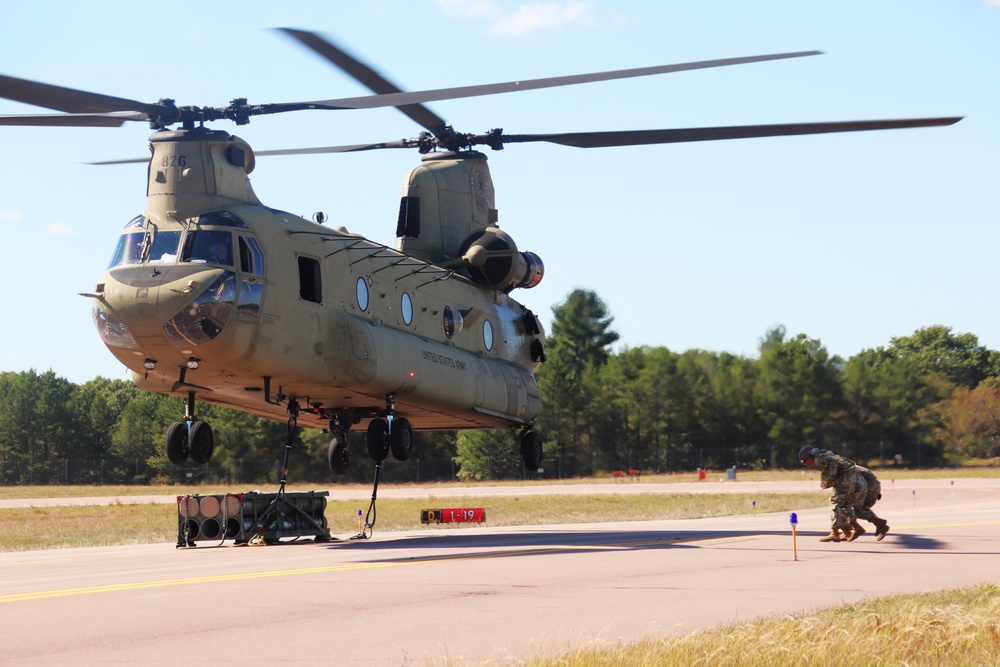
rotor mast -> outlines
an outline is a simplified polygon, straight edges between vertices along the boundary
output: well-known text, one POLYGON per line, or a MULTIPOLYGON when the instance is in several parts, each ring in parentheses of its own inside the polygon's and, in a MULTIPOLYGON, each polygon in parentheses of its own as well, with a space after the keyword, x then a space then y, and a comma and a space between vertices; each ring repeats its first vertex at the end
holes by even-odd
POLYGON ((157 131, 150 138, 151 156, 147 191, 149 212, 152 216, 180 220, 189 218, 206 211, 236 204, 262 205, 250 183, 248 175, 254 168, 255 158, 251 147, 243 140, 224 131, 195 127, 189 129, 157 131))

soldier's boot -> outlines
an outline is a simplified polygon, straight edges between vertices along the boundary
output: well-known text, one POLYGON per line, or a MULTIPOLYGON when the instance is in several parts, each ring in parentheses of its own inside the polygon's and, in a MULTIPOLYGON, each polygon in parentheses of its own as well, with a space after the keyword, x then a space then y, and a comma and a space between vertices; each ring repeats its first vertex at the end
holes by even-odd
POLYGON ((851 521, 852 530, 851 534, 847 537, 847 541, 852 542, 867 532, 856 520, 851 521))
POLYGON ((840 529, 832 529, 829 534, 819 539, 820 542, 841 542, 840 529))
POLYGON ((881 541, 886 535, 890 528, 885 519, 879 519, 875 521, 876 529, 875 535, 877 541, 881 541))

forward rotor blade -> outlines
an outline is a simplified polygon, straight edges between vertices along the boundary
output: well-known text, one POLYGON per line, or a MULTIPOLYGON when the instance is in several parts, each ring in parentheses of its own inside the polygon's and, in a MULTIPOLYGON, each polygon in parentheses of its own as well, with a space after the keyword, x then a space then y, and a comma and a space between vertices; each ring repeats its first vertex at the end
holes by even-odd
POLYGON ((432 101, 455 99, 594 82, 620 79, 773 60, 819 55, 821 51, 806 51, 778 54, 713 60, 594 73, 499 83, 409 92, 389 93, 372 96, 323 100, 310 103, 324 108, 355 109, 412 105, 432 101))
POLYGON ((546 142, 581 148, 610 147, 765 137, 848 132, 952 125, 963 117, 934 118, 789 124, 648 130, 542 134, 502 135, 502 143, 546 142))
MULTIPOLYGON (((382 95, 404 93, 402 90, 375 71, 352 56, 315 33, 287 28, 278 29, 290 36, 345 72, 377 94, 382 95)), ((420 104, 404 104, 397 107, 402 113, 436 136, 445 131, 446 125, 445 121, 429 109, 420 104)))
POLYGON ((92 114, 87 113, 65 114, 37 114, 15 115, 0 115, 0 126, 45 126, 68 127, 119 127, 127 121, 144 121, 149 120, 145 114, 133 112, 122 112, 124 113, 92 114))
MULTIPOLYGON (((254 151, 254 156, 259 157, 297 155, 322 154, 357 152, 372 150, 400 148, 415 148, 418 144, 416 140, 402 140, 396 141, 365 144, 287 149, 279 149, 254 151)), ((150 157, 137 158, 92 162, 86 164, 98 166, 125 164, 144 163, 148 162, 150 157)))
POLYGON ((85 164, 93 166, 103 166, 125 164, 129 164, 148 163, 151 158, 146 156, 145 158, 136 158, 116 160, 92 162, 89 162, 85 164))
POLYGON ((132 100, 52 85, 4 75, 0 75, 0 97, 50 109, 72 113, 93 113, 127 111, 136 111, 154 114, 162 113, 162 107, 132 100))

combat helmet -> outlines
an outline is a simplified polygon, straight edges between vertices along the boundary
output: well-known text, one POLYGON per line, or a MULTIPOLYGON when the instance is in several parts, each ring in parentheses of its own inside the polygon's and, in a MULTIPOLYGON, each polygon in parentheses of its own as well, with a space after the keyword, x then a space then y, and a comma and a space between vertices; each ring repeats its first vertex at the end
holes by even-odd
POLYGON ((818 454, 820 450, 816 447, 807 445, 801 448, 799 452, 799 456, 800 462, 805 463, 807 459, 814 458, 816 454, 818 454))

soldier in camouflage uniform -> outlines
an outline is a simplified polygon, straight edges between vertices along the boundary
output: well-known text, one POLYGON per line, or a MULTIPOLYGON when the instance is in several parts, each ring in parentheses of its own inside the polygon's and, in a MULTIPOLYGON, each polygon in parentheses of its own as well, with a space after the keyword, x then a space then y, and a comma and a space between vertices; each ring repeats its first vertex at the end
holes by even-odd
MULTIPOLYGON (((881 497, 879 481, 872 471, 860 465, 855 465, 859 475, 863 477, 867 486, 867 491, 863 501, 854 508, 856 517, 868 521, 876 526, 876 538, 879 542, 884 538, 889 529, 887 522, 876 515, 871 509, 881 497)), ((853 541, 866 532, 855 519, 852 523, 853 532, 848 541, 853 541)))
POLYGON ((800 461, 808 466, 817 468, 821 474, 821 488, 833 488, 833 493, 830 500, 833 506, 831 514, 831 533, 819 539, 823 542, 838 542, 843 539, 850 541, 853 535, 853 526, 857 520, 855 507, 863 506, 867 492, 867 485, 863 476, 859 474, 855 463, 832 452, 808 446, 802 448, 799 453, 800 461))

